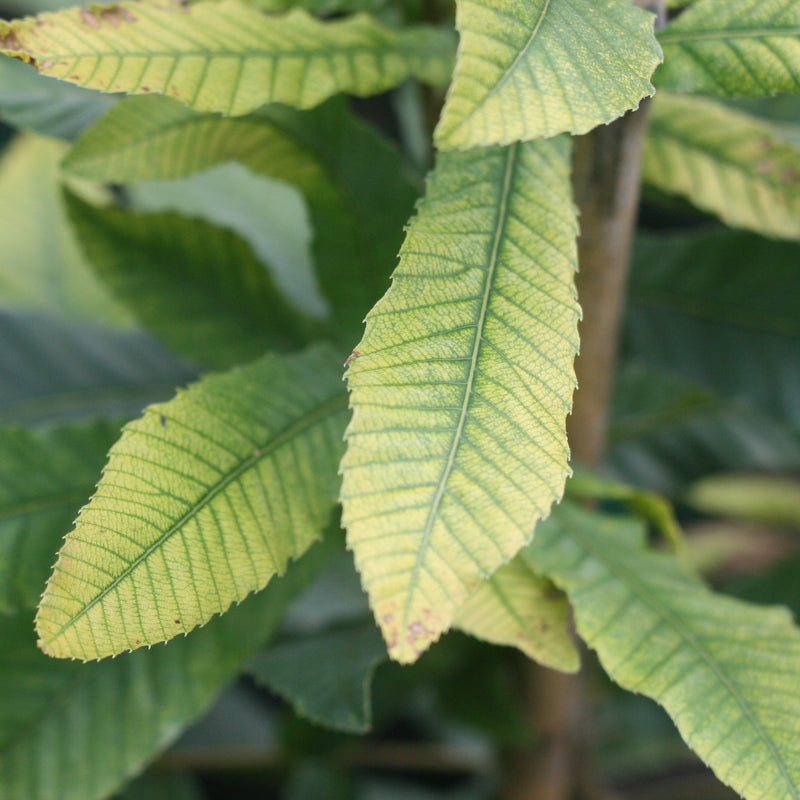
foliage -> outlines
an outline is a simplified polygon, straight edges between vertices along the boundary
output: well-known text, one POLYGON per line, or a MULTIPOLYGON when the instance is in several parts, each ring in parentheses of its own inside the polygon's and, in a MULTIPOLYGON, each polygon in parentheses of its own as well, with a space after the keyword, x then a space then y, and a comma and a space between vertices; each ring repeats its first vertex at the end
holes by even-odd
MULTIPOLYGON (((724 783, 748 800, 800 799, 800 632, 788 610, 743 602, 710 589, 692 567, 696 536, 681 534, 670 500, 690 525, 702 513, 788 530, 800 528, 796 481, 783 474, 800 469, 800 420, 797 304, 800 245, 800 0, 676 2, 664 27, 630 0, 457 0, 457 4, 355 0, 124 0, 109 6, 35 2, 32 16, 0 22, 0 118, 21 131, 0 156, 0 680, 0 800, 101 800, 112 795, 201 797, 206 789, 183 771, 139 773, 212 703, 244 720, 237 690, 278 736, 285 797, 441 797, 435 786, 387 784, 342 747, 342 734, 405 729, 446 744, 477 739, 484 758, 469 754, 469 778, 445 796, 488 799, 498 751, 525 740, 516 681, 520 657, 569 673, 583 662, 604 701, 624 715, 628 707, 606 680, 661 703, 685 741, 724 783), (575 287, 580 219, 571 188, 572 138, 613 121, 643 104, 649 119, 642 164, 647 219, 680 229, 637 234, 604 472, 573 471, 567 435, 581 314, 575 287), (711 475, 745 469, 778 473, 770 476, 711 475), (250 676, 235 692, 219 692, 242 672, 250 676)), ((674 741, 645 706, 653 739, 674 741)), ((633 725, 620 746, 633 752, 642 738, 633 725)), ((756 573, 765 597, 776 598, 768 575, 756 573)), ((614 764, 601 734, 591 746, 614 764)), ((608 152, 634 174, 631 155, 608 152)))

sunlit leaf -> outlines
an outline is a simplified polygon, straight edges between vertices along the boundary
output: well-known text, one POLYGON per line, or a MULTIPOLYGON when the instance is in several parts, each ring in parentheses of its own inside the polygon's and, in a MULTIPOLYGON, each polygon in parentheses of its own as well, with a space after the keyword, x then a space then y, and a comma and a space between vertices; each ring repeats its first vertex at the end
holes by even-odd
POLYGON ((82 511, 63 546, 41 602, 36 624, 42 649, 55 656, 92 659, 159 642, 195 628, 263 586, 318 539, 333 509, 346 408, 335 352, 321 346, 300 356, 271 356, 224 374, 208 376, 169 402, 149 407, 143 417, 127 425, 119 442, 112 448, 95 495, 82 511))
POLYGON ((348 378, 354 417, 348 429, 348 451, 342 463, 344 522, 361 578, 394 659, 411 662, 450 626, 458 610, 482 580, 511 558, 531 536, 533 525, 561 495, 568 471, 565 423, 573 392, 578 312, 574 287, 576 219, 569 192, 569 141, 564 138, 521 145, 442 154, 430 178, 427 195, 411 223, 391 289, 368 315, 366 332, 350 358, 348 378))

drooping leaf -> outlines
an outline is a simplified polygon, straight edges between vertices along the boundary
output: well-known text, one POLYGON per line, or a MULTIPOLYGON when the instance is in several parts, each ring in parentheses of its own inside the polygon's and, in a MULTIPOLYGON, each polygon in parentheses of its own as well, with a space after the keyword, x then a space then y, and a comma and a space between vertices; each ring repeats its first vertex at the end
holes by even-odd
POLYGON ((85 425, 64 426, 39 430, 0 428, 0 615, 36 607, 60 542, 80 509, 90 496, 98 480, 108 449, 119 436, 120 425, 109 421, 101 421, 85 425))
POLYGON ((389 292, 368 315, 365 335, 351 356, 348 377, 353 418, 347 432, 348 450, 342 463, 344 522, 361 578, 394 659, 411 662, 448 628, 460 607, 483 579, 512 557, 530 537, 534 523, 560 497, 568 471, 565 423, 574 386, 573 360, 576 352, 578 311, 574 287, 576 218, 569 194, 569 140, 562 138, 513 146, 442 154, 429 182, 428 193, 411 225, 389 292))
POLYGON ((716 215, 729 225, 745 228, 768 235, 795 239, 800 238, 800 150, 780 135, 770 123, 733 110, 717 102, 703 98, 683 97, 660 92, 652 104, 649 129, 644 152, 643 177, 646 182, 663 191, 684 196, 698 207, 716 215))
POLYGON ((197 376, 196 368, 176 358, 151 337, 139 332, 122 333, 91 325, 79 325, 33 313, 0 310, 0 425, 35 425, 100 417, 124 419, 137 415, 146 404, 169 398, 174 393, 174 389, 197 376))
POLYGON ((235 234, 200 220, 188 219, 177 214, 135 214, 116 208, 97 208, 68 193, 67 203, 72 221, 90 264, 116 296, 148 327, 175 350, 212 367, 223 368, 254 359, 270 349, 291 349, 307 342, 311 321, 289 307, 275 286, 266 268, 257 260, 249 246, 235 234))
POLYGON ((649 80, 662 55, 653 33, 653 17, 625 0, 610 0, 601 6, 588 0, 531 0, 523 3, 510 0, 457 0, 457 28, 461 34, 456 69, 435 138, 441 148, 465 148, 552 136, 563 132, 584 133, 601 123, 609 123, 655 91, 649 80))
POLYGON ((303 638, 278 642, 256 655, 250 663, 249 670, 258 681, 289 701, 297 713, 321 725, 354 733, 362 733, 370 729, 371 723, 370 685, 375 667, 386 658, 386 650, 379 632, 371 619, 366 621, 303 638))
POLYGON ((800 325, 795 304, 800 278, 797 268, 800 245, 773 241, 745 233, 726 231, 713 231, 694 234, 672 234, 640 239, 636 246, 625 331, 625 349, 645 364, 680 375, 724 398, 745 398, 774 419, 800 432, 800 398, 796 389, 800 382, 800 325))
POLYGON ((417 191, 404 170, 399 154, 369 127, 353 118, 342 102, 334 100, 310 112, 298 112, 278 106, 270 106, 246 117, 229 119, 197 114, 165 98, 129 98, 107 115, 75 145, 64 166, 82 177, 122 183, 148 179, 168 179, 182 176, 234 158, 256 172, 296 184, 307 200, 315 236, 313 248, 321 289, 331 304, 344 341, 353 342, 365 315, 384 290, 402 240, 402 227, 412 210, 417 191))
POLYGON ((132 320, 123 307, 113 300, 92 273, 73 238, 58 193, 58 163, 67 149, 62 143, 27 134, 17 138, 3 154, 0 164, 0 238, 3 256, 0 260, 0 303, 5 306, 40 309, 54 315, 107 324, 117 327, 130 327, 132 320))
POLYGON ((653 78, 658 86, 677 91, 726 96, 763 96, 780 92, 799 93, 800 86, 800 8, 794 0, 698 0, 676 18, 658 37, 664 52, 664 62, 653 78))
POLYGON ((225 374, 208 376, 169 402, 149 407, 143 417, 127 425, 119 442, 112 449, 96 492, 65 540, 40 605, 37 623, 41 649, 54 656, 94 659, 159 642, 195 628, 263 586, 317 540, 330 515, 336 495, 336 472, 346 411, 335 352, 321 346, 303 354, 280 357, 272 355, 225 374))
POLYGON ((289 602, 311 579, 330 551, 325 543, 315 547, 264 590, 196 632, 149 651, 142 651, 97 663, 86 664, 50 659, 36 649, 31 617, 26 614, 0 618, 0 798, 6 800, 104 800, 180 734, 183 728, 206 709, 220 689, 235 676, 242 664, 274 631, 289 602))
POLYGON ((502 566, 478 588, 462 607, 453 623, 455 627, 491 643, 517 647, 532 659, 546 666, 566 672, 576 672, 580 664, 579 655, 567 627, 569 608, 565 597, 549 580, 536 573, 524 559, 519 557, 502 566))
POLYGON ((797 742, 800 735, 800 633, 786 608, 753 606, 709 591, 697 578, 683 571, 675 559, 646 549, 643 526, 625 518, 608 517, 563 503, 552 519, 541 525, 525 554, 567 592, 574 609, 578 633, 597 651, 604 669, 624 688, 642 693, 662 703, 688 744, 710 765, 720 779, 749 800, 770 800, 800 796, 800 764, 797 759, 797 742))
POLYGON ((448 81, 452 64, 452 39, 448 32, 425 27, 396 31, 383 27, 364 14, 324 23, 297 9, 282 17, 269 17, 238 1, 160 4, 125 1, 111 5, 67 10, 0 24, 0 52, 33 64, 41 73, 105 92, 164 93, 198 110, 243 115, 266 103, 278 102, 300 108, 311 108, 340 91, 363 96, 388 90, 412 76, 439 86, 448 81))

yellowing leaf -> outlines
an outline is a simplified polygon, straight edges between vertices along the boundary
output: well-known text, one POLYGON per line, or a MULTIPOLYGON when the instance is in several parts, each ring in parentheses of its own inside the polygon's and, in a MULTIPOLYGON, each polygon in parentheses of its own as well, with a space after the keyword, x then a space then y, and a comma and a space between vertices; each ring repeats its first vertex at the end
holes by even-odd
POLYGON ((574 287, 576 218, 570 198, 568 140, 563 138, 512 146, 441 154, 417 216, 413 219, 390 290, 368 315, 365 335, 351 357, 347 374, 354 416, 347 432, 348 450, 342 463, 344 522, 362 581, 393 658, 411 662, 449 627, 459 609, 482 580, 515 555, 532 534, 534 524, 561 495, 568 470, 565 419, 571 405, 579 312, 574 287))
POLYGON ((318 21, 299 8, 282 17, 269 17, 235 0, 204 2, 186 6, 179 2, 158 3, 125 1, 113 5, 76 8, 0 24, 0 51, 33 64, 41 73, 106 92, 161 93, 171 96, 196 109, 234 115, 246 114, 264 103, 277 102, 308 109, 340 91, 364 96, 392 88, 410 76, 436 84, 444 84, 450 76, 452 42, 448 32, 422 27, 398 32, 381 26, 365 14, 329 22, 318 21))
POLYGON ((456 69, 436 135, 440 148, 465 148, 552 136, 563 132, 584 133, 599 124, 606 123, 637 107, 641 99, 654 93, 649 79, 662 57, 653 33, 653 16, 633 7, 629 0, 609 0, 601 4, 587 0, 457 0, 457 25, 460 35, 456 69))

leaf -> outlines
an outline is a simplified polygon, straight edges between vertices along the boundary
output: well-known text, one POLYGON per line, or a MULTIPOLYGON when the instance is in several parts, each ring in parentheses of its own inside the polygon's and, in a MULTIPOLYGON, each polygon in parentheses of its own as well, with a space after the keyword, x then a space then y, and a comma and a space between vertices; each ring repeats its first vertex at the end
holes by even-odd
POLYGON ((195 368, 177 359, 150 337, 139 332, 122 333, 91 325, 80 325, 32 313, 23 313, 0 309, 0 423, 4 425, 35 425, 100 417, 116 419, 134 417, 147 404, 171 397, 175 387, 198 376, 195 368))
POLYGON ((548 667, 566 672, 576 672, 580 665, 579 655, 568 631, 569 606, 563 594, 546 578, 539 575, 520 557, 501 567, 480 586, 461 608, 454 622, 455 627, 491 643, 515 646, 532 659, 548 667))
POLYGON ((652 104, 649 129, 644 152, 643 179, 660 190, 685 197, 698 207, 715 214, 729 225, 745 228, 768 235, 796 239, 800 238, 800 150, 782 137, 771 124, 730 109, 716 102, 700 98, 682 97, 660 92, 652 104))
POLYGON ((641 99, 654 93, 649 79, 662 57, 653 33, 653 16, 631 6, 627 0, 609 0, 600 7, 590 0, 532 0, 522 3, 511 0, 457 0, 457 26, 460 36, 456 68, 435 138, 440 148, 464 148, 548 137, 564 132, 584 133, 602 123, 608 123, 639 104, 641 99))
POLYGON ((193 774, 188 772, 162 772, 156 768, 145 773, 128 785, 123 793, 119 796, 118 800, 205 800, 206 795, 202 791, 199 780, 195 778, 193 774))
POLYGON ((149 407, 143 417, 127 425, 119 442, 112 448, 97 491, 66 538, 41 602, 37 622, 41 648, 51 656, 95 659, 163 641, 201 625, 284 571, 289 560, 302 554, 320 535, 335 501, 336 475, 346 411, 335 356, 323 346, 301 355, 280 357, 272 355, 225 374, 208 376, 169 402, 149 407))
POLYGON ((201 630, 160 647, 97 663, 81 664, 48 658, 35 648, 31 617, 26 614, 0 618, 0 799, 7 800, 105 800, 150 759, 174 740, 186 725, 205 710, 222 687, 235 676, 244 661, 273 633, 292 598, 305 586, 328 554, 327 545, 314 547, 302 560, 289 566, 287 574, 201 630))
POLYGON ((698 579, 683 571, 674 558, 646 550, 643 527, 625 518, 609 517, 564 504, 550 522, 540 525, 526 556, 567 592, 574 609, 578 633, 597 651, 605 671, 624 688, 647 695, 663 705, 689 745, 708 763, 720 779, 749 800, 770 800, 800 797, 800 764, 796 758, 800 723, 800 633, 786 608, 753 606, 709 591, 698 579))
POLYGON ((318 21, 299 8, 282 17, 269 17, 236 0, 197 3, 192 5, 122 1, 113 5, 73 9, 0 24, 0 52, 33 64, 41 73, 105 92, 164 93, 198 110, 243 115, 264 104, 277 102, 308 109, 341 91, 364 96, 388 90, 412 76, 435 85, 444 85, 450 77, 452 39, 448 32, 424 27, 394 31, 363 15, 327 22, 318 21))
POLYGON ((128 98, 78 140, 64 166, 81 177, 120 183, 150 179, 172 179, 236 158, 255 172, 296 184, 307 200, 315 236, 313 247, 321 289, 331 304, 343 340, 350 344, 361 331, 364 315, 384 291, 402 241, 402 227, 411 213, 417 191, 404 169, 399 153, 369 127, 353 118, 342 101, 333 100, 313 111, 299 112, 273 105, 247 117, 228 119, 199 115, 165 98, 128 98))
POLYGON ((108 449, 118 437, 120 425, 112 422, 100 421, 84 425, 64 426, 35 431, 24 429, 0 428, 0 615, 36 607, 60 542, 80 509, 94 490, 108 449))
POLYGON ((95 208, 69 193, 66 198, 70 216, 88 259, 110 290, 150 329, 174 349, 209 366, 223 368, 258 357, 269 349, 290 349, 307 342, 312 327, 308 319, 289 308, 265 269, 245 242, 235 234, 199 220, 188 219, 177 214, 133 214, 117 208, 95 208))
POLYGON ((664 50, 664 62, 653 77, 658 86, 676 91, 725 96, 763 96, 783 92, 796 93, 800 92, 800 8, 794 0, 740 0, 732 3, 727 0, 697 0, 657 36, 664 50))
POLYGON ((130 327, 132 319, 118 303, 114 302, 92 273, 73 238, 58 193, 58 164, 66 149, 62 143, 27 134, 16 138, 4 152, 0 161, 0 240, 3 244, 3 257, 0 261, 0 303, 18 308, 36 308, 58 316, 103 323, 121 328, 130 327))
POLYGON ((367 732, 371 725, 370 685, 375 667, 386 658, 386 651, 380 635, 373 622, 370 620, 295 640, 282 641, 257 654, 250 663, 249 669, 257 681, 289 701, 297 713, 321 725, 353 733, 367 732))
POLYGON ((115 98, 40 75, 30 66, 8 57, 0 57, 0 119, 14 127, 29 128, 43 135, 66 139, 74 138, 114 104, 115 98))
POLYGON ((428 194, 413 219, 390 290, 368 315, 365 336, 352 354, 347 374, 354 416, 347 432, 348 449, 342 463, 344 522, 362 581, 394 660, 411 662, 449 627, 459 609, 482 580, 515 554, 531 535, 533 525, 561 495, 568 470, 565 419, 571 405, 579 312, 574 289, 576 218, 570 198, 568 140, 563 138, 515 146, 441 154, 429 181, 428 194))

